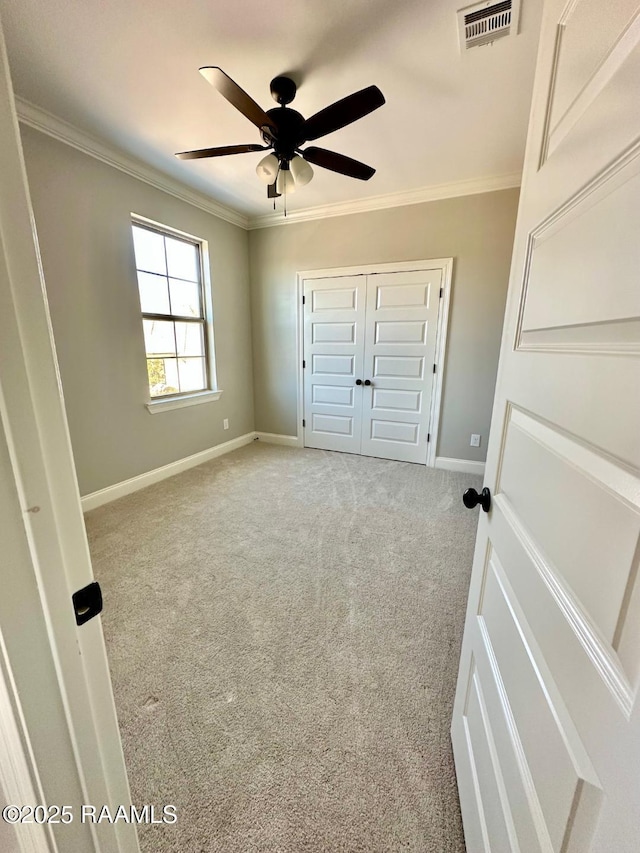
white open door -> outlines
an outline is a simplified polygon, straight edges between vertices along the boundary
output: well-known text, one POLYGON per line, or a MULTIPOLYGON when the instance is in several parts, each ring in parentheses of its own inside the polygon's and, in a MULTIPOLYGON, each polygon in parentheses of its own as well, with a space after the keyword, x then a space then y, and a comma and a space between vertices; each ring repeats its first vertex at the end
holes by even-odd
POLYGON ((133 853, 138 850, 135 827, 120 820, 117 824, 81 822, 81 804, 110 807, 130 804, 129 795, 99 616, 77 627, 71 595, 93 581, 42 277, 3 37, 0 27, 0 505, 3 532, 0 568, 0 678, 7 689, 0 690, 0 717, 3 762, 0 781, 4 796, 15 806, 71 806, 72 821, 47 811, 54 823, 42 827, 32 824, 14 827, 21 850, 78 853, 133 853))
POLYGON ((640 577, 640 18, 638 1, 546 0, 486 474, 493 502, 489 514, 481 513, 452 726, 455 758, 468 852, 636 853, 640 847, 640 577))

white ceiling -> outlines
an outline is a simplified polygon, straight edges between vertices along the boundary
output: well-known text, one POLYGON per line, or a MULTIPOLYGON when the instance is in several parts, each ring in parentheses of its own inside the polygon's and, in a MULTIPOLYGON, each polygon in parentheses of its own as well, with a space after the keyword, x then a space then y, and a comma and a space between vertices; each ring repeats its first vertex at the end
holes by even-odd
POLYGON ((517 173, 522 167, 542 0, 522 0, 519 36, 459 54, 456 11, 466 0, 224 0, 2 0, 0 7, 16 94, 41 108, 246 215, 259 216, 273 210, 254 169, 262 155, 257 153, 181 163, 172 154, 180 150, 261 141, 257 129, 230 106, 197 72, 201 65, 219 65, 266 110, 274 106, 269 93, 270 78, 288 71, 300 86, 293 107, 307 117, 341 97, 371 84, 379 85, 388 103, 369 116, 314 143, 369 163, 378 170, 370 182, 361 182, 315 167, 315 180, 287 199, 290 211, 358 200, 442 184, 517 173))

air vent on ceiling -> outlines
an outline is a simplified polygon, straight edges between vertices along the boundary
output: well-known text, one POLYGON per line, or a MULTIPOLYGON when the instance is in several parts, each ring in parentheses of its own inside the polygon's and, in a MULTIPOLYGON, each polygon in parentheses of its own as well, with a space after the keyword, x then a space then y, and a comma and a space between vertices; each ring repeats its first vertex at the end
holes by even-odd
POLYGON ((489 0, 489 2, 478 3, 458 11, 458 18, 461 51, 474 47, 487 44, 506 36, 517 34, 520 0, 489 0))

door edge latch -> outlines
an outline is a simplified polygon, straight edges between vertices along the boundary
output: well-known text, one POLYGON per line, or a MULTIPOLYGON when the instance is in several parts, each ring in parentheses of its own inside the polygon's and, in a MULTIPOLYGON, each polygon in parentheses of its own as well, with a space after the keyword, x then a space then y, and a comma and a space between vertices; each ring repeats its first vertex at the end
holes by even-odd
POLYGON ((77 626, 82 625, 101 612, 103 608, 103 601, 101 589, 99 583, 95 581, 72 594, 72 600, 77 626))

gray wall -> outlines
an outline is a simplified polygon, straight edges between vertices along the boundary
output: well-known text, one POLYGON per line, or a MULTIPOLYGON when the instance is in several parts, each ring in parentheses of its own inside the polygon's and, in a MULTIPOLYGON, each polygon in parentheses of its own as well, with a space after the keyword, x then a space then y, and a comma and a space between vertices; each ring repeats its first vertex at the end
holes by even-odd
POLYGON ((254 430, 290 435, 297 433, 296 279, 299 270, 454 256, 454 276, 438 455, 481 461, 485 459, 518 197, 516 189, 246 232, 31 129, 22 128, 24 150, 81 493, 87 494, 254 430), (224 392, 220 401, 151 415, 146 411, 147 381, 130 223, 131 211, 209 240, 218 381, 224 392), (484 436, 479 449, 468 446, 472 431, 484 436), (231 430, 223 431, 222 418, 229 418, 231 430))
POLYGON ((81 494, 87 494, 254 430, 247 232, 33 130, 22 127, 22 137, 76 466, 81 494), (216 361, 219 387, 225 392, 219 401, 151 415, 144 406, 148 396, 145 354, 130 226, 131 211, 208 240, 212 280, 216 361), (230 430, 223 431, 222 420, 230 419, 230 430))
POLYGON ((252 296, 256 430, 289 435, 297 434, 296 273, 303 270, 446 257, 455 258, 438 456, 485 461, 518 201, 518 190, 514 189, 422 204, 250 231, 249 243, 252 296), (482 434, 482 446, 476 449, 469 446, 471 432, 482 434))

